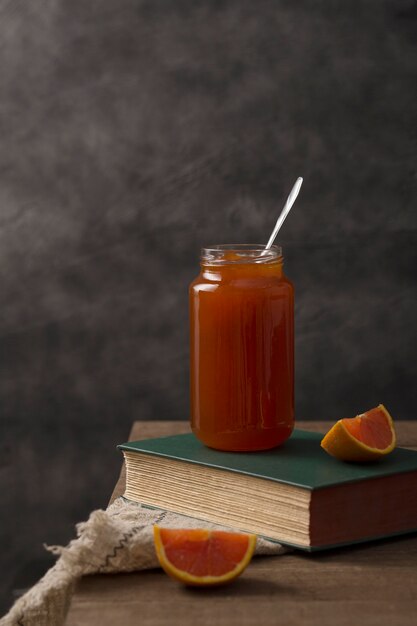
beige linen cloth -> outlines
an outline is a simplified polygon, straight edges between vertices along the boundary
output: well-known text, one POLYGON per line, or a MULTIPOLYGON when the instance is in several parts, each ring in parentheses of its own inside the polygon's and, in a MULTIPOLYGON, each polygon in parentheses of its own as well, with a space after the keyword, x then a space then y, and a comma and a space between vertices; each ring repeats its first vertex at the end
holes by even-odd
MULTIPOLYGON (((0 620, 0 626, 61 626, 65 621, 75 584, 83 575, 125 572, 159 567, 153 544, 153 525, 157 523, 164 527, 203 528, 227 528, 188 517, 156 509, 149 509, 120 497, 106 510, 97 510, 91 513, 88 521, 77 524, 77 538, 71 541, 66 547, 54 546, 46 547, 50 551, 59 556, 57 562, 38 583, 17 600, 7 615, 0 620)), ((258 537, 255 555, 281 555, 288 551, 283 545, 258 537)))

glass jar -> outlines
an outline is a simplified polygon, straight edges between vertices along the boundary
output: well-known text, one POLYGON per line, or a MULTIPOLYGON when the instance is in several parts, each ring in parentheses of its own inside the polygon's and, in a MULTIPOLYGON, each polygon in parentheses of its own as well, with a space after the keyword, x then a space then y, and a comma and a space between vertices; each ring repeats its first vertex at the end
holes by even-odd
POLYGON ((286 440, 292 432, 294 423, 294 299, 292 283, 284 276, 281 247, 273 246, 267 252, 263 245, 240 245, 217 245, 201 250, 201 273, 191 284, 189 289, 190 319, 191 426, 194 433, 203 443, 212 448, 231 451, 255 451, 273 448, 286 440))

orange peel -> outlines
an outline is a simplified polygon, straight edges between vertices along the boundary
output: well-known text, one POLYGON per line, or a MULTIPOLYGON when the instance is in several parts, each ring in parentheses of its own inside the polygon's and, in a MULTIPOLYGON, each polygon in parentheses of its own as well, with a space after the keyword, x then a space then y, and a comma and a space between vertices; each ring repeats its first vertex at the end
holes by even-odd
POLYGON ((328 432, 321 441, 321 447, 329 454, 340 460, 355 462, 366 462, 378 460, 393 451, 396 445, 396 435, 392 417, 384 406, 381 404, 374 408, 353 418, 340 419, 328 432))
POLYGON ((169 576, 187 585, 198 586, 211 586, 225 584, 237 578, 246 568, 250 562, 256 546, 256 535, 251 534, 202 529, 176 529, 162 528, 154 525, 154 544, 160 565, 169 576))

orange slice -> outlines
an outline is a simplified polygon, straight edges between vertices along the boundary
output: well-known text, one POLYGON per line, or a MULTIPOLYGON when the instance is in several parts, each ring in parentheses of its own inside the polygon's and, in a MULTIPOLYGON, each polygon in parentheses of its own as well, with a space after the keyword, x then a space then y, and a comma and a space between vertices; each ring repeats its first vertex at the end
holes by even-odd
POLYGON ((342 419, 335 424, 325 436, 321 442, 321 447, 331 455, 343 461, 366 462, 376 460, 388 454, 396 447, 396 436, 392 418, 384 406, 381 405, 355 417, 342 419))
POLYGON ((256 542, 256 535, 201 529, 175 529, 161 528, 154 525, 154 541, 157 555, 161 566, 167 574, 179 581, 188 585, 201 586, 219 585, 231 581, 240 575, 248 565, 254 553, 256 542))

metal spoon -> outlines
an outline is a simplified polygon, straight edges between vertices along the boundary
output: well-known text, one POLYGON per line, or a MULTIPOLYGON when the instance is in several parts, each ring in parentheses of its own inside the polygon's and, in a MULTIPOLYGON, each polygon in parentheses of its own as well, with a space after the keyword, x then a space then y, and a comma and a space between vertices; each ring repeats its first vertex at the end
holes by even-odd
POLYGON ((303 182, 303 177, 298 177, 289 195, 280 215, 279 215, 278 219, 266 246, 265 249, 266 250, 270 249, 277 235, 296 199, 298 195, 303 182))

